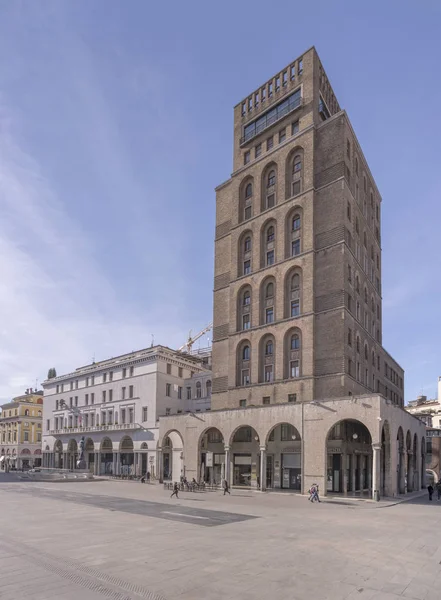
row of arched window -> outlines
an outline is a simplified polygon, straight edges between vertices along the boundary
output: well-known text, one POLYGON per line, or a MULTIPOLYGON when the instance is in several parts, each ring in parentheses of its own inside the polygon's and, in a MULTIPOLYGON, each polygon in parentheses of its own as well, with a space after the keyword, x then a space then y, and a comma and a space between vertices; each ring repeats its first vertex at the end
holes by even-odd
POLYGON ((257 374, 253 374, 252 367, 252 347, 249 340, 244 340, 237 346, 236 366, 236 386, 246 386, 255 383, 271 383, 276 380, 297 378, 301 376, 301 333, 299 329, 295 328, 288 331, 285 335, 283 342, 283 365, 277 365, 276 360, 276 342, 274 336, 270 334, 263 335, 260 340, 257 348, 258 356, 258 361, 257 374))
POLYGON ((237 331, 250 329, 252 326, 270 324, 276 321, 276 317, 282 319, 297 317, 301 314, 301 268, 295 267, 288 271, 285 277, 283 294, 284 300, 283 315, 276 315, 276 295, 277 291, 275 277, 269 276, 262 281, 259 290, 259 299, 258 304, 253 304, 253 290, 251 285, 247 284, 240 289, 237 296, 237 331), (253 307, 258 307, 258 315, 253 315, 253 307))
MULTIPOLYGON (((239 192, 239 222, 247 220, 259 213, 272 208, 279 202, 278 193, 280 193, 280 187, 278 184, 278 165, 274 162, 270 162, 262 171, 260 186, 260 212, 258 208, 259 203, 256 199, 256 189, 254 178, 250 175, 242 181, 239 192)), ((284 198, 285 200, 298 195, 303 192, 303 149, 297 147, 288 156, 285 167, 285 185, 284 198)))
MULTIPOLYGON (((278 245, 283 241, 282 236, 279 237, 277 229, 277 222, 273 219, 269 219, 262 225, 260 233, 260 254, 258 268, 263 268, 275 264, 278 255, 277 250, 278 245)), ((302 211, 299 207, 295 207, 288 214, 285 221, 284 244, 285 246, 283 254, 284 259, 297 256, 303 251, 302 242, 302 211)), ((249 230, 245 230, 239 238, 238 257, 238 277, 250 274, 256 268, 253 262, 253 232, 249 230)))

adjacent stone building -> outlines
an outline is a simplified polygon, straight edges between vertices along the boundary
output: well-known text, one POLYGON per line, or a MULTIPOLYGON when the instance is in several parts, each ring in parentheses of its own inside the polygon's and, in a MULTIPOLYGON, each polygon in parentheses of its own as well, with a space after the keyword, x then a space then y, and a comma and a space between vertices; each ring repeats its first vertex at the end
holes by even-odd
MULTIPOLYGON (((158 419, 162 416, 182 413, 184 405, 185 382, 197 373, 205 371, 206 366, 202 357, 181 353, 162 346, 155 346, 81 367, 70 373, 47 380, 44 384, 44 427, 43 446, 45 467, 75 469, 79 454, 79 443, 84 437, 86 466, 96 474, 139 475, 149 472, 155 477, 157 470, 158 419)), ((172 453, 172 449, 164 452, 163 470, 167 473, 172 453)))
POLYGON ((42 450, 41 451, 42 434, 43 391, 28 389, 23 395, 16 397, 10 402, 1 406, 2 411, 0 415, 0 439, 1 443, 0 468, 4 470, 17 469, 27 469, 41 466, 42 450))
POLYGON ((381 197, 345 110, 341 109, 315 49, 310 49, 253 91, 234 108, 233 174, 216 189, 212 400, 210 413, 161 419, 159 440, 161 447, 174 448, 173 457, 182 456, 170 471, 174 479, 183 473, 200 478, 209 470, 211 480, 225 477, 234 485, 305 490, 316 481, 325 492, 380 492, 392 495, 424 485, 425 426, 403 410, 404 371, 382 346, 381 253, 381 197))

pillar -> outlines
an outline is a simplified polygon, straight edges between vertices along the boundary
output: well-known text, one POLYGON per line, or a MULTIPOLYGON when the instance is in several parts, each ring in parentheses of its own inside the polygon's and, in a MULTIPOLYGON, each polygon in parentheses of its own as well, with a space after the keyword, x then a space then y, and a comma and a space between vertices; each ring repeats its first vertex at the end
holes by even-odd
POLYGON ((63 469, 67 469, 69 468, 67 462, 67 452, 63 452, 63 469))
POLYGON ((157 472, 160 484, 161 483, 163 483, 163 455, 162 448, 158 448, 157 451, 157 472))
POLYGON ((372 464, 372 497, 375 501, 380 495, 380 460, 381 444, 372 444, 373 451, 372 464))
POLYGON ((116 475, 117 461, 117 454, 118 453, 114 452, 112 454, 112 474, 115 475, 116 475))
MULTIPOLYGON (((369 454, 367 457, 367 477, 368 489, 371 493, 373 489, 373 487, 372 483, 373 481, 373 472, 372 474, 373 466, 373 456, 369 454)), ((381 476, 382 472, 381 463, 381 450, 380 452, 380 485, 379 490, 381 490, 381 476)))
POLYGON ((260 448, 260 490, 263 491, 266 489, 266 447, 264 446, 260 448))
POLYGON ((225 456, 225 478, 229 485, 230 487, 231 485, 231 478, 230 457, 230 447, 227 445, 224 446, 225 456))
POLYGON ((120 452, 117 452, 116 455, 117 455, 116 466, 116 473, 117 475, 121 475, 121 456, 120 452))
POLYGON ((342 452, 341 456, 343 473, 343 490, 342 490, 344 495, 347 495, 348 491, 348 472, 347 467, 348 455, 346 452, 342 452))
POLYGON ((406 493, 405 484, 405 463, 406 457, 404 449, 400 449, 399 452, 399 459, 400 457, 399 466, 399 494, 404 494, 406 493))
POLYGON ((351 475, 350 473, 351 479, 351 485, 352 493, 355 493, 356 487, 356 463, 357 455, 353 454, 351 456, 351 475))
POLYGON ((101 453, 99 450, 95 455, 96 471, 96 475, 98 475, 98 477, 101 473, 101 453))
POLYGON ((408 465, 407 488, 408 492, 410 492, 414 491, 414 463, 413 452, 412 450, 408 450, 407 455, 408 453, 408 465))

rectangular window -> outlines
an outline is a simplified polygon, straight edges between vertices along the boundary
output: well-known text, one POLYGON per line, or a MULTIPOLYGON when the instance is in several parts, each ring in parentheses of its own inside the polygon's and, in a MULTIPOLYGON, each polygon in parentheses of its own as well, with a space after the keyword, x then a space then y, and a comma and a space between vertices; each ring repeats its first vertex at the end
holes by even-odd
POLYGON ((178 399, 182 399, 182 387, 180 386, 178 386, 178 399))
POLYGON ((69 399, 69 405, 72 409, 73 405, 73 399, 71 396, 69 399))
POLYGON ((171 412, 171 409, 170 408, 166 408, 165 412, 165 416, 170 416, 171 412))
POLYGON ((266 255, 266 262, 267 266, 275 264, 274 263, 274 250, 270 250, 272 251, 268 251, 266 255))
POLYGON ((92 376, 91 379, 91 385, 95 385, 95 376, 92 376))
POLYGON ((55 417, 54 422, 54 427, 56 431, 58 428, 58 417, 55 417))
POLYGON ((282 143, 286 138, 286 128, 285 128, 279 131, 279 143, 282 143))
POLYGON ((85 394, 85 405, 88 405, 89 403, 89 395, 87 394, 85 394))
POLYGON ((258 107, 259 103, 259 92, 256 92, 254 98, 254 104, 256 108, 258 107))
POLYGON ((282 101, 276 106, 266 112, 261 116, 244 127, 244 135, 242 141, 247 141, 259 134, 268 127, 272 125, 301 105, 301 90, 298 89, 282 101))
POLYGON ((300 59, 298 63, 298 74, 301 75, 302 75, 303 71, 303 59, 300 59))
POLYGON ((263 397, 263 402, 262 400, 263 405, 269 405, 270 403, 270 397, 263 397))
POLYGON ((295 180, 297 181, 292 182, 292 186, 293 196, 295 196, 301 193, 301 181, 299 180, 295 180))
POLYGON ((287 85, 287 81, 288 77, 287 71, 285 71, 284 73, 283 71, 282 80, 282 85, 285 87, 287 85))
POLYGON ((129 408, 129 423, 132 424, 134 423, 134 410, 133 408, 129 408))
POLYGON ((244 154, 244 163, 245 165, 249 163, 250 161, 250 151, 246 151, 244 154))
POLYGON ((252 214, 252 207, 250 206, 246 206, 244 210, 244 220, 248 220, 251 218, 252 214))
POLYGON ((114 412, 110 411, 108 413, 108 424, 111 425, 113 424, 113 413, 114 412))
POLYGON ((65 392, 64 391, 64 384, 61 384, 61 393, 65 392))
POLYGON ((252 97, 249 97, 248 100, 248 110, 251 111, 252 109, 252 97))
POLYGON ((295 65, 291 65, 290 70, 290 77, 291 81, 295 79, 295 65))
POLYGON ((275 194, 273 193, 274 194, 269 194, 267 197, 267 204, 266 208, 269 209, 273 208, 275 205, 275 194))
POLYGON ((134 374, 134 366, 131 366, 130 369, 130 376, 133 376, 134 374))
POLYGON ((292 256, 296 256, 296 255, 300 254, 300 240, 293 240, 291 246, 291 252, 292 256))
POLYGON ((57 384, 56 387, 56 392, 58 395, 59 391, 59 384, 57 384))
POLYGON ((379 206, 377 203, 376 208, 376 218, 378 222, 379 219, 379 206))
POLYGON ((249 260, 245 261, 244 262, 244 275, 250 274, 251 272, 251 261, 249 260))
POLYGON ((262 88, 261 91, 261 96, 262 102, 265 102, 266 98, 266 88, 262 88))
POLYGON ((86 378, 85 382, 85 386, 88 387, 89 385, 89 378, 86 378))
POLYGON ((268 138, 266 142, 266 147, 267 151, 268 151, 273 148, 274 142, 273 136, 272 136, 268 138))
POLYGON ((121 409, 121 423, 124 424, 126 423, 126 411, 125 409, 121 409))
POLYGON ((75 389, 78 389, 79 383, 79 382, 77 379, 75 382, 75 389))
POLYGON ((109 391, 108 389, 109 402, 112 402, 113 400, 113 391, 111 388, 109 391))
POLYGON ((242 318, 242 329, 245 330, 250 329, 250 316, 249 314, 245 314, 242 318))
POLYGON ((274 311, 273 307, 270 307, 266 309, 265 315, 266 319, 265 321, 268 325, 268 323, 272 323, 274 320, 274 311))
POLYGON ((299 361, 297 360, 290 362, 290 374, 291 378, 294 378, 299 377, 299 361))
POLYGON ((242 108, 241 113, 243 117, 246 113, 246 104, 244 101, 242 104, 242 108))
POLYGON ((299 131, 299 122, 298 120, 294 122, 293 121, 291 128, 291 135, 296 135, 299 131))
POLYGON ((71 381, 70 384, 70 390, 73 390, 73 381, 71 381))
POLYGON ((166 383, 166 396, 169 397, 171 396, 171 385, 170 383, 166 383))
POLYGON ((103 390, 102 393, 102 402, 105 403, 106 401, 106 390, 103 390))
POLYGON ((357 381, 360 381, 360 364, 361 363, 357 362, 357 381))
POLYGON ((186 390, 187 388, 187 399, 190 400, 192 396, 191 391, 191 387, 187 387, 186 390))
POLYGON ((94 427, 95 425, 95 414, 93 413, 91 413, 90 418, 91 422, 91 426, 94 427))
POLYGON ((281 441, 292 441, 293 439, 294 432, 293 431, 293 427, 289 424, 285 424, 287 423, 281 425, 281 441))
POLYGON ((134 387, 135 386, 131 385, 129 387, 129 398, 133 398, 134 396, 134 387))
POLYGON ((106 383, 107 379, 107 373, 104 373, 103 376, 103 383, 106 383))
POLYGON ((251 384, 250 383, 250 376, 249 369, 246 369, 242 370, 242 384, 243 386, 251 384))
POLYGON ((127 374, 127 370, 128 369, 124 368, 122 370, 122 378, 126 378, 127 374))
POLYGON ((78 405, 78 396, 75 396, 74 400, 75 404, 75 407, 79 406, 78 405))
POLYGON ((271 81, 268 85, 268 97, 271 97, 273 94, 273 84, 271 81))
POLYGON ((111 372, 113 371, 109 372, 109 381, 113 381, 113 372, 111 372))
POLYGON ((299 300, 294 300, 292 301, 291 302, 291 317, 294 317, 299 316, 300 312, 299 300))
POLYGON ((347 203, 347 217, 350 222, 351 220, 351 205, 349 201, 347 203))
POLYGON ((46 424, 46 428, 48 432, 50 429, 50 419, 48 419, 46 424))
POLYGON ((122 387, 121 390, 121 396, 123 400, 126 398, 126 387, 122 387))
POLYGON ((178 375, 181 379, 183 376, 183 369, 182 367, 178 367, 178 375))
POLYGON ((279 91, 280 89, 280 76, 277 76, 275 81, 276 83, 276 91, 279 91))
POLYGON ((169 376, 172 372, 172 365, 168 363, 167 364, 166 369, 168 375, 169 373, 169 376))
POLYGON ((91 404, 94 404, 94 393, 91 393, 91 404))
POLYGON ((271 365, 266 365, 264 371, 265 382, 271 382, 273 379, 273 366, 271 365))
POLYGON ((262 145, 260 142, 259 144, 255 146, 255 158, 257 158, 261 155, 262 151, 262 145))
POLYGON ((288 402, 291 403, 296 402, 297 400, 297 394, 293 393, 289 394, 288 395, 288 402))
POLYGON ((142 410, 142 421, 145 422, 148 420, 148 407, 143 407, 142 410))
POLYGON ((348 345, 351 346, 352 346, 352 331, 349 327, 348 332, 348 345))
POLYGON ((246 399, 241 399, 239 402, 239 406, 242 407, 246 407, 246 399))
POLYGON ((101 425, 106 425, 106 414, 107 413, 103 412, 101 414, 101 425))

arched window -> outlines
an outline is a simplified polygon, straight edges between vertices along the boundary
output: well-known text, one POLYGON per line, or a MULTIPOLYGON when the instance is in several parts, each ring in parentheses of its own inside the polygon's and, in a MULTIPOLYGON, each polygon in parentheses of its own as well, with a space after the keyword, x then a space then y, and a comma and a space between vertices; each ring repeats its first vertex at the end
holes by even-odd
POLYGON ((26 409, 24 414, 25 416, 29 416, 29 411, 30 410, 26 409))
POLYGON ((374 248, 372 244, 371 247, 371 251, 370 256, 371 254, 371 259, 373 262, 374 258, 374 248))
POLYGON ((375 366, 375 354, 373 350, 372 353, 372 365, 375 366))
POLYGON ((267 186, 268 188, 274 186, 276 183, 276 174, 274 170, 271 170, 268 175, 267 182, 267 186))
POLYGON ((243 306, 247 306, 251 304, 251 294, 249 291, 245 291, 243 295, 243 306))
POLYGON ((300 349, 300 338, 298 334, 293 334, 291 337, 291 350, 296 350, 300 349))
POLYGON ((274 349, 275 345, 274 339, 272 335, 267 335, 260 339, 259 348, 259 383, 268 383, 274 381, 275 367, 275 353, 274 349))
POLYGON ((355 172, 358 177, 358 159, 356 156, 355 161, 355 172))
POLYGON ((252 184, 250 183, 249 182, 246 186, 245 191, 245 197, 246 199, 250 198, 253 194, 252 184))
POLYGON ((357 235, 359 232, 359 224, 358 217, 356 217, 355 224, 355 228, 357 235))
POLYGON ((202 393, 201 390, 201 383, 202 382, 198 381, 196 383, 196 398, 201 398, 202 393))
POLYGON ((267 284, 266 289, 265 297, 268 299, 268 298, 272 298, 274 295, 274 284, 271 282, 267 284))
POLYGON ((300 275, 297 273, 296 273, 292 276, 291 281, 291 290, 296 290, 300 288, 300 275))
POLYGON ((276 190, 277 174, 276 169, 273 167, 268 170, 264 170, 262 174, 262 185, 261 208, 262 211, 273 208, 276 203, 276 190))
POLYGON ((251 236, 250 238, 249 236, 245 238, 244 243, 244 252, 248 252, 251 251, 251 236))
POLYGON ((248 177, 247 181, 242 183, 240 188, 239 197, 239 223, 250 219, 253 215, 253 184, 248 177))
POLYGON ((359 336, 357 336, 356 341, 356 349, 359 354, 360 351, 360 340, 359 336))
POLYGON ((248 232, 240 238, 238 249, 238 276, 247 275, 251 273, 252 261, 252 235, 248 232))
POLYGON ((250 359, 250 346, 246 345, 243 347, 242 354, 242 359, 246 361, 249 361, 250 359))
POLYGON ((293 160, 292 170, 291 193, 292 196, 295 196, 301 193, 302 189, 302 159, 300 155, 296 155, 293 160))
POLYGON ((237 331, 240 331, 250 329, 251 325, 251 289, 248 285, 246 288, 241 291, 238 295, 237 308, 237 331))
POLYGON ((366 360, 368 360, 368 347, 369 346, 365 345, 364 350, 364 355, 366 360))
POLYGON ((275 238, 275 231, 274 226, 270 226, 267 230, 267 243, 273 242, 275 238))
POLYGON ((292 271, 287 274, 285 281, 284 318, 295 317, 300 316, 300 289, 301 285, 300 280, 300 275, 298 272, 292 273, 292 271))
POLYGON ((359 293, 360 289, 360 287, 359 278, 357 274, 355 280, 356 284, 356 287, 355 285, 357 293, 359 293))
POLYGON ((206 388, 207 396, 210 397, 211 395, 211 391, 212 385, 211 380, 207 380, 206 384, 206 388))
POLYGON ((42 413, 40 409, 37 414, 39 418, 40 417, 42 416, 42 413))
POLYGON ((250 367, 251 351, 250 346, 248 342, 243 342, 241 346, 240 344, 237 349, 237 365, 236 386, 244 386, 249 385, 251 381, 250 372, 250 367))
POLYGON ((300 230, 301 226, 301 220, 300 215, 297 214, 293 216, 292 223, 292 231, 295 231, 300 230))
POLYGON ((274 278, 270 277, 265 279, 262 283, 260 289, 260 325, 269 324, 275 322, 275 287, 274 278))
POLYGON ((371 309, 374 314, 375 312, 375 304, 373 296, 371 299, 371 309))
POLYGON ((272 340, 268 340, 265 345, 265 356, 272 356, 273 354, 273 348, 274 348, 272 340))

